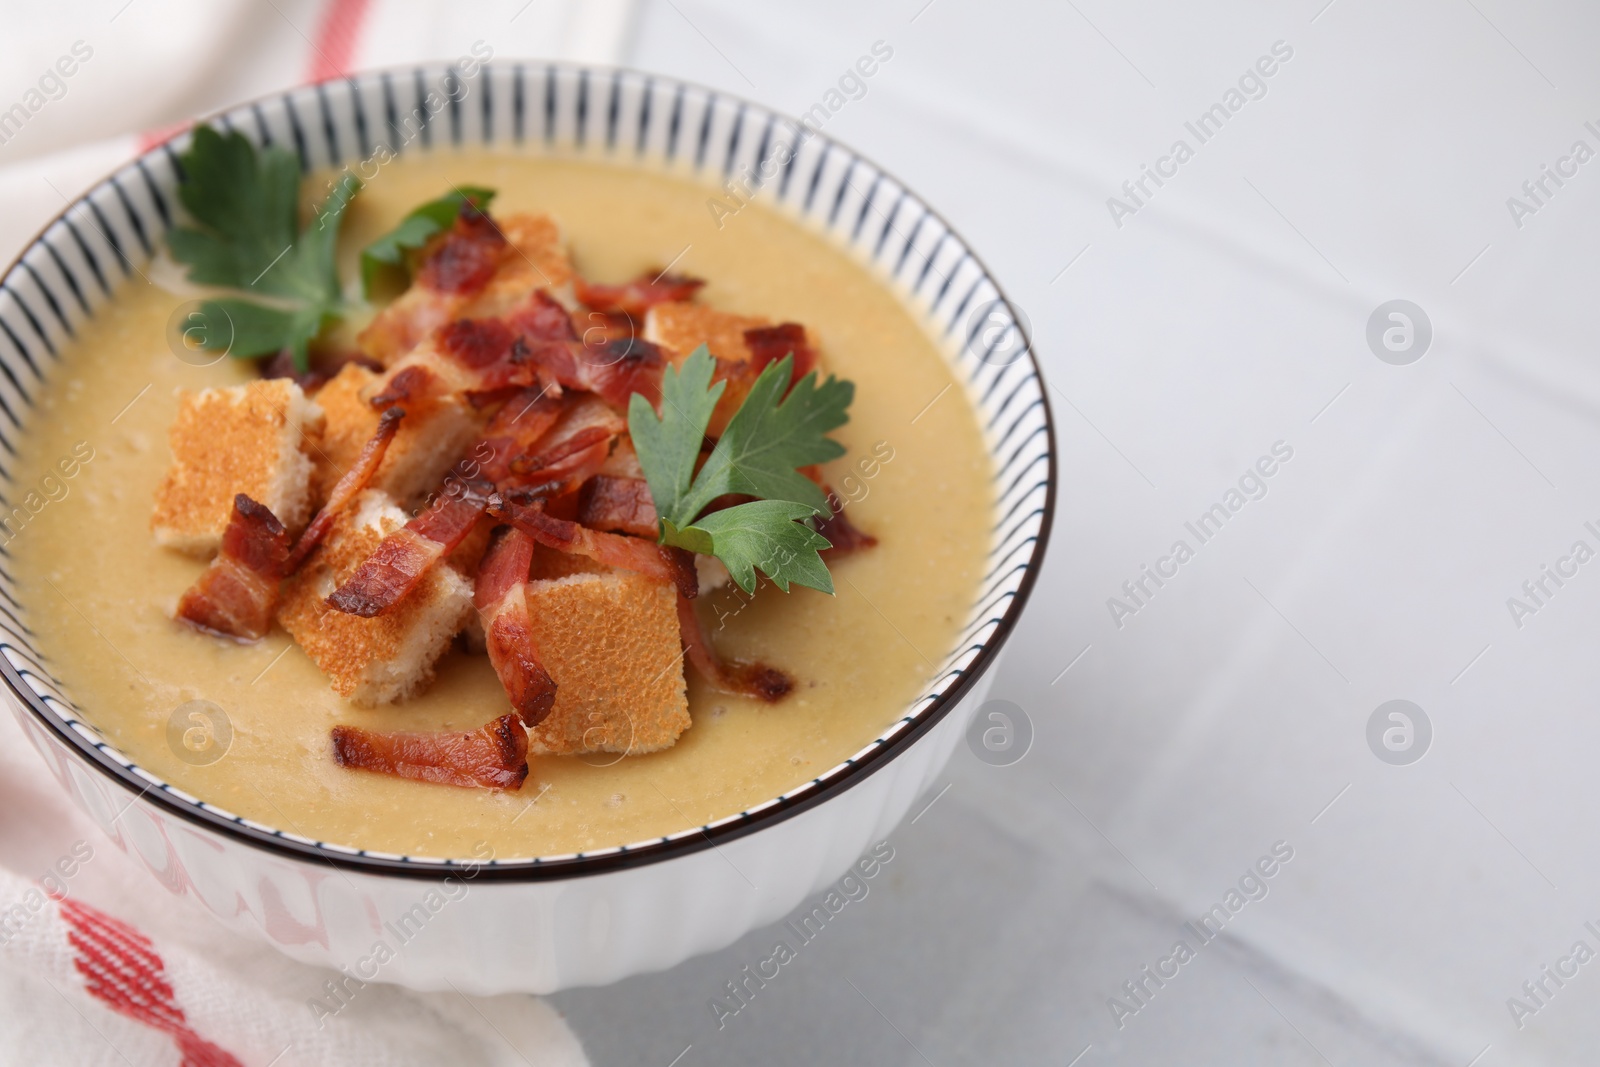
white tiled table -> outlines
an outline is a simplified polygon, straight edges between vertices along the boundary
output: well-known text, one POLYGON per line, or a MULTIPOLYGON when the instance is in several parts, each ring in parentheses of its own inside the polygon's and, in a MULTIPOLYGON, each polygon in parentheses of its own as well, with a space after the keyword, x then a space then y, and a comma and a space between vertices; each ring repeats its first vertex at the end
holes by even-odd
POLYGON ((1589 161, 1518 228, 1505 201, 1600 126, 1600 7, 1484 0, 1183 4, 945 0, 785 5, 717 0, 646 0, 629 61, 803 112, 877 39, 895 56, 826 127, 909 182, 969 238, 1031 318, 1058 420, 1062 486, 1051 558, 992 694, 1023 706, 1037 730, 1029 756, 1002 769, 960 752, 937 803, 891 837, 897 855, 874 885, 719 1031, 708 1002, 771 949, 772 930, 665 974, 556 997, 599 1063, 1023 1063, 1384 1064, 1585 1064, 1600 1044, 1600 961, 1585 964, 1517 1027, 1506 1001, 1600 926, 1595 709, 1600 562, 1587 563, 1518 628, 1506 601, 1600 523, 1600 378, 1594 357, 1600 160, 1589 161), (1279 840, 1295 858, 1120 1029, 1106 1005, 1279 840), (1158 558, 1278 440, 1294 457, 1120 629, 1105 602, 1158 558), (1432 347, 1410 366, 1380 362, 1364 338, 1372 310, 1395 297, 1415 301, 1432 321, 1432 347), (1365 740, 1369 715, 1396 697, 1423 707, 1434 729, 1427 756, 1406 767, 1380 762, 1365 740), (1204 145, 1185 129, 1280 40, 1294 53, 1204 145), (1197 151, 1119 229, 1105 202, 1181 137, 1197 151))

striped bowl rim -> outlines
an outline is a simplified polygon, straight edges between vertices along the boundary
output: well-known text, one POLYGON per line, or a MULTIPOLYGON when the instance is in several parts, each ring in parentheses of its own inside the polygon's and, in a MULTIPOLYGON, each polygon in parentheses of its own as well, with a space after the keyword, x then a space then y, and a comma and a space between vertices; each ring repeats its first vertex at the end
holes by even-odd
MULTIPOLYGON (((682 176, 726 179, 753 169, 755 197, 840 242, 889 284, 948 353, 952 372, 977 414, 994 463, 995 507, 987 572, 961 635, 928 686, 899 719, 853 756, 778 797, 713 822, 649 840, 581 852, 480 862, 366 850, 309 838, 250 820, 175 788, 115 749, 80 714, 37 649, 13 580, 10 552, 0 545, 0 678, 28 711, 89 765, 166 812, 270 852, 375 874, 431 878, 471 865, 482 879, 530 881, 572 877, 667 860, 710 848, 792 817, 862 781, 934 727, 989 667, 1023 611, 1042 562, 1055 507, 1056 461, 1050 405, 1025 323, 968 246, 937 213, 879 166, 812 127, 747 100, 676 79, 624 69, 537 61, 495 61, 475 72, 433 64, 378 70, 273 94, 198 120, 294 150, 304 171, 368 160, 379 146, 374 129, 394 134, 385 144, 398 156, 456 147, 508 145, 521 152, 624 161, 682 176), (1023 344, 994 359, 1007 324, 1015 325, 1023 344), (788 161, 763 169, 783 145, 788 161)), ((0 503, 9 508, 17 436, 75 330, 149 257, 173 221, 179 155, 191 135, 186 132, 139 155, 68 205, 26 248, 0 281, 0 503)))

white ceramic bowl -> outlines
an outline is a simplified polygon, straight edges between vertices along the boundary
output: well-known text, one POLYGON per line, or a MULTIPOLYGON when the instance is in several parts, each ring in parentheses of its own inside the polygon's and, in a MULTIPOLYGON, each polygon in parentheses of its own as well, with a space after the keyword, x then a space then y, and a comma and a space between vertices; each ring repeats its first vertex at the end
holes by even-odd
MULTIPOLYGON (((6 557, 0 557, 0 677, 23 727, 59 781, 118 847, 137 857, 162 885, 232 927, 256 932, 293 957, 416 988, 547 992, 669 967, 779 918, 842 872, 895 825, 947 761, 987 686, 981 678, 1016 622, 1041 562, 1054 504, 1055 462, 1049 409, 1039 372, 1013 310, 966 244, 913 193, 858 154, 758 105, 661 77, 620 70, 499 61, 475 73, 440 66, 381 72, 315 85, 232 109, 206 120, 296 150, 307 168, 358 163, 384 144, 405 154, 491 144, 529 153, 592 157, 721 182, 748 168, 761 184, 757 197, 830 236, 876 270, 945 346, 994 456, 996 524, 981 593, 932 685, 882 735, 848 760, 778 798, 713 823, 648 841, 576 854, 499 859, 483 864, 363 851, 309 839, 239 817, 161 782, 111 746, 68 698, 34 644, 6 557)), ((173 220, 177 163, 186 135, 146 153, 90 190, 44 230, 0 282, 0 444, 7 453, 27 431, 34 400, 56 372, 58 349, 150 255, 173 220)))

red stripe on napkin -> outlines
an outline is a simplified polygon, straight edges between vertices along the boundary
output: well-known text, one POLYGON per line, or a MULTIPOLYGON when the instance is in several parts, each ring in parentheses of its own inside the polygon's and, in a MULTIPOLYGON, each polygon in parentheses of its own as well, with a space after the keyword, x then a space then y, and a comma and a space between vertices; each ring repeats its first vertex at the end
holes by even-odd
POLYGON ((349 71, 359 38, 361 28, 370 7, 370 0, 332 0, 325 8, 313 44, 310 69, 307 80, 312 83, 345 76, 349 71))
POLYGON ((233 1055, 204 1039, 191 1028, 166 976, 163 962, 148 939, 132 927, 90 906, 68 899, 57 900, 60 913, 68 928, 68 941, 75 953, 74 964, 88 992, 118 1013, 171 1036, 182 1056, 181 1067, 243 1067, 233 1055))

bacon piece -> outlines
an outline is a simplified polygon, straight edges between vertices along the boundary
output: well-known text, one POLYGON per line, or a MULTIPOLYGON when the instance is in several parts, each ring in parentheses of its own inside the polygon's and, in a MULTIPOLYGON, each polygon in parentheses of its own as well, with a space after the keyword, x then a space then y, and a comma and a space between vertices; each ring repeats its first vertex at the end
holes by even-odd
POLYGON ((440 242, 428 250, 417 274, 417 284, 441 293, 470 295, 483 289, 493 277, 506 241, 500 230, 489 216, 469 200, 463 202, 451 230, 440 242))
POLYGON ((407 778, 465 787, 485 787, 518 790, 528 776, 528 736, 514 715, 508 713, 475 730, 465 732, 445 731, 433 732, 377 731, 343 724, 332 728, 333 756, 339 765, 407 778))
POLYGON ((647 272, 636 279, 619 285, 589 283, 580 278, 575 280, 575 291, 579 301, 589 308, 608 314, 625 314, 641 319, 651 307, 658 304, 691 300, 705 282, 692 277, 661 272, 647 272))
POLYGON ((544 343, 526 348, 522 367, 508 367, 502 377, 514 383, 517 376, 533 380, 543 376, 566 388, 595 393, 615 408, 625 411, 632 395, 639 392, 653 405, 660 401, 662 375, 668 362, 662 350, 649 342, 633 337, 591 345, 576 342, 544 343))
POLYGON ((659 518, 646 480, 642 478, 620 477, 597 474, 584 483, 579 500, 577 521, 590 529, 622 533, 645 538, 655 538, 659 533, 659 518))
POLYGON ((681 637, 689 660, 706 681, 720 691, 731 694, 748 696, 770 703, 778 702, 794 688, 793 680, 782 671, 762 664, 723 660, 718 656, 705 633, 692 603, 680 593, 677 601, 681 637))
POLYGON ((429 398, 438 391, 439 378, 426 366, 413 364, 402 367, 390 376, 379 391, 371 398, 370 403, 374 410, 384 412, 403 408, 408 402, 415 403, 429 398))
POLYGON ((820 553, 825 559, 874 546, 878 543, 877 538, 857 528, 846 515, 842 505, 830 489, 826 489, 832 513, 828 517, 818 519, 815 524, 815 530, 831 544, 820 553))
POLYGON ((528 487, 539 496, 555 496, 575 490, 605 461, 621 425, 604 405, 593 404, 608 416, 605 425, 576 425, 541 453, 527 455, 527 445, 563 428, 556 425, 565 406, 536 398, 517 415, 496 419, 471 458, 458 462, 446 479, 442 492, 431 499, 427 509, 400 529, 388 534, 374 551, 327 600, 329 607, 368 619, 389 610, 422 581, 429 569, 459 546, 477 525, 495 488, 528 487))
POLYGON ((506 476, 500 480, 507 486, 537 486, 545 489, 540 495, 553 496, 582 484, 607 458, 615 434, 604 427, 596 426, 579 430, 544 453, 530 457, 517 457, 511 460, 506 476))
POLYGON ((523 343, 522 360, 541 369, 563 387, 596 393, 617 408, 625 410, 632 392, 640 392, 653 404, 659 400, 661 376, 668 361, 660 348, 631 334, 615 338, 606 331, 585 331, 585 340, 578 340, 570 318, 549 295, 539 290, 506 317, 508 323, 523 343))
POLYGON ((582 327, 582 339, 586 345, 597 346, 605 342, 630 339, 639 336, 638 325, 632 316, 624 313, 608 313, 591 310, 578 317, 574 325, 582 327))
POLYGON ((335 484, 323 506, 308 524, 291 551, 283 569, 284 575, 294 574, 325 537, 340 513, 368 484, 379 468, 404 416, 404 409, 394 408, 384 412, 372 437, 364 445, 355 462, 335 484))
MULTIPOLYGON (((381 383, 370 402, 378 410, 401 404, 419 405, 450 394, 466 394, 471 400, 502 391, 537 385, 549 386, 554 380, 552 367, 577 362, 570 349, 581 349, 565 309, 542 291, 536 291, 518 306, 512 318, 463 318, 447 322, 391 366, 388 378, 381 383), (538 350, 552 349, 545 358, 537 358, 538 350)), ((578 373, 571 373, 563 383, 588 390, 578 373)))
POLYGON ((518 338, 503 321, 492 319, 457 319, 441 327, 430 340, 423 342, 391 368, 388 378, 383 381, 369 401, 376 411, 395 406, 419 406, 452 393, 487 392, 512 386, 532 384, 534 368, 524 364, 512 349, 518 338))
POLYGON ((484 628, 489 658, 519 717, 526 726, 533 727, 550 713, 557 687, 539 660, 526 597, 527 584, 535 543, 524 531, 502 526, 485 555, 476 582, 474 600, 484 628))
POLYGON ((460 319, 447 323, 391 366, 388 378, 381 382, 371 402, 378 409, 396 405, 419 405, 450 394, 483 395, 510 389, 554 385, 596 394, 618 410, 625 410, 633 393, 641 393, 654 404, 659 400, 661 377, 668 360, 658 347, 637 337, 609 338, 603 333, 593 334, 591 344, 577 339, 567 312, 544 291, 536 291, 504 318, 460 319))
POLYGON ((698 581, 691 554, 680 549, 662 546, 642 539, 591 530, 574 522, 553 517, 545 511, 543 501, 533 497, 517 502, 497 493, 490 501, 490 513, 523 531, 540 543, 560 551, 587 556, 605 564, 632 571, 674 585, 682 597, 691 598, 698 594, 698 581))
POLYGON ((620 410, 626 410, 633 394, 640 394, 652 405, 659 404, 663 372, 669 361, 661 348, 636 336, 583 347, 579 356, 578 388, 587 388, 620 410))
POLYGON ((410 351, 439 328, 458 316, 477 294, 489 284, 502 260, 506 242, 490 217, 464 205, 450 231, 434 239, 424 252, 416 283, 383 310, 357 338, 363 351, 386 364, 410 351))
POLYGON ((326 604, 342 612, 366 618, 375 617, 396 604, 421 582, 431 567, 463 542, 482 516, 493 487, 488 481, 454 482, 427 509, 400 529, 384 537, 375 551, 363 561, 341 586, 326 598, 326 604))
POLYGON ((510 319, 526 342, 543 341, 575 341, 580 340, 570 316, 565 307, 543 290, 536 290, 512 312, 510 319))
POLYGON ((481 477, 498 484, 509 475, 511 463, 530 452, 555 424, 565 408, 562 397, 548 389, 526 388, 512 393, 490 422, 473 454, 481 459, 481 477))
POLYGON ((776 326, 759 327, 744 331, 744 339, 751 353, 750 365, 757 375, 769 365, 792 353, 794 358, 791 375, 791 382, 797 382, 816 367, 817 357, 809 342, 805 328, 797 323, 783 323, 776 326))
POLYGON ((223 534, 220 551, 197 581, 181 597, 175 614, 181 620, 208 632, 248 640, 261 639, 270 629, 278 597, 279 584, 290 552, 291 537, 270 509, 242 493, 236 495, 230 521, 223 534))
POLYGON ((508 325, 496 318, 482 319, 462 319, 452 322, 441 329, 437 336, 439 349, 467 369, 480 370, 507 359, 517 338, 508 325))

